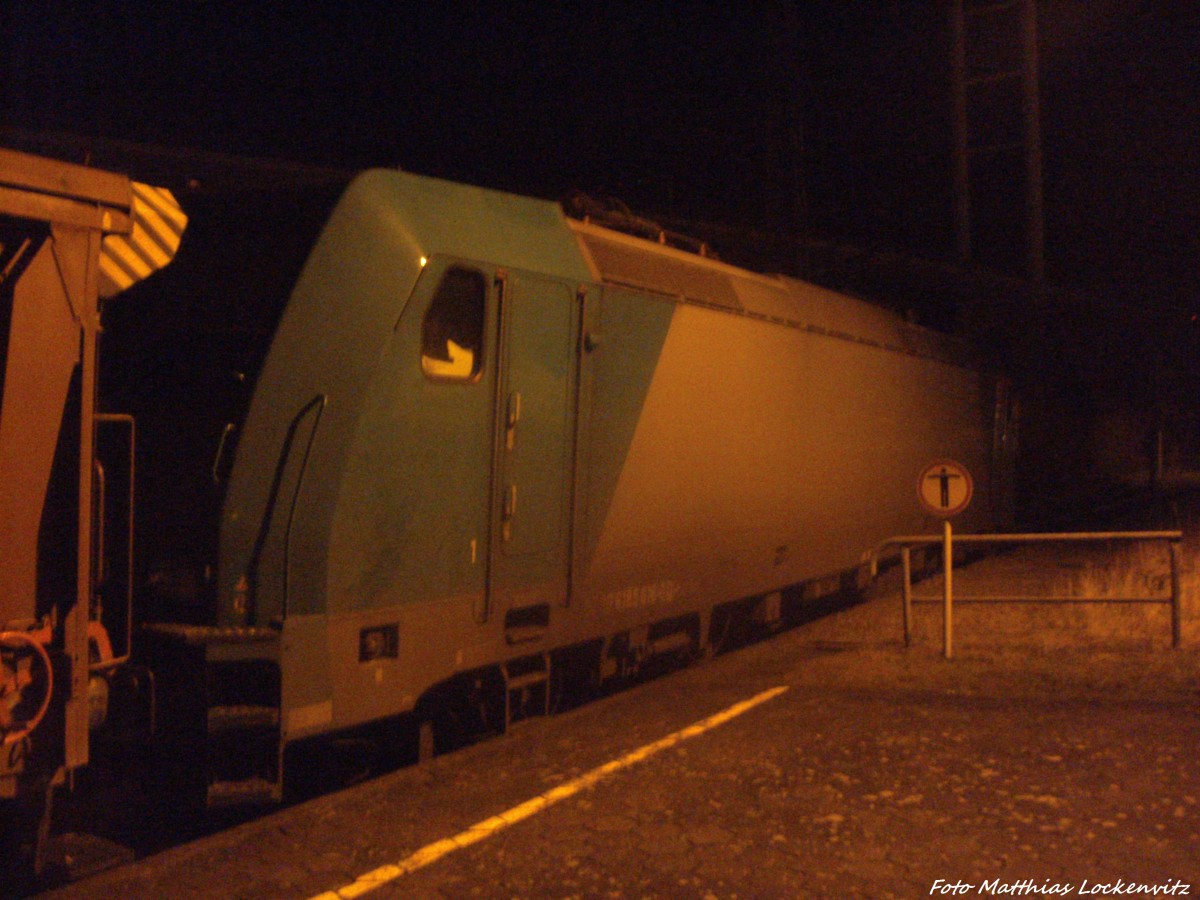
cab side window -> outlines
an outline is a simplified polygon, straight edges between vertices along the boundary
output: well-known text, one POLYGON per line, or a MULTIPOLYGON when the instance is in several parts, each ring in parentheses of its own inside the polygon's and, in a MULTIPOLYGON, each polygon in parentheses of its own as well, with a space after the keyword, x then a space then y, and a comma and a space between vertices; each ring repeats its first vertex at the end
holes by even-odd
POLYGON ((422 370, 429 378, 465 381, 473 380, 481 370, 486 306, 486 283, 482 272, 454 266, 444 274, 422 323, 422 370))

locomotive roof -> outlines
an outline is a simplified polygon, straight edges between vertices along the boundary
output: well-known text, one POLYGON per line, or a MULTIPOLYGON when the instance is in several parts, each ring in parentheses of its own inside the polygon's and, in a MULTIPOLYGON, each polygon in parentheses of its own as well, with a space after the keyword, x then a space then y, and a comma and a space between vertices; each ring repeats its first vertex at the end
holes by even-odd
POLYGON ((651 292, 685 303, 711 307, 831 337, 874 346, 891 351, 939 359, 962 366, 975 362, 966 344, 957 338, 910 323, 895 313, 865 301, 788 276, 760 274, 704 256, 580 220, 568 219, 596 281, 651 292))
MULTIPOLYGON (((401 254, 408 269, 417 259, 436 254, 491 261, 515 268, 542 272, 575 281, 590 281, 649 292, 675 302, 703 306, 895 352, 937 359, 956 365, 977 366, 978 360, 962 340, 909 323, 903 317, 868 302, 786 276, 760 274, 707 257, 567 216, 557 203, 395 170, 372 170, 360 174, 346 192, 341 229, 349 219, 376 219, 407 250, 401 254)), ((403 278, 415 280, 418 270, 412 267, 403 278)))

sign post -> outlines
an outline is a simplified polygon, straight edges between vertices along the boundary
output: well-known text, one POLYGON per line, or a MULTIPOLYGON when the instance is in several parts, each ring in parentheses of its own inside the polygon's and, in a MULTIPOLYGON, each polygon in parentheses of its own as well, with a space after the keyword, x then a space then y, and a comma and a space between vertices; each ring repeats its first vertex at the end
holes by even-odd
POLYGON ((943 636, 944 656, 947 660, 952 658, 952 594, 953 552, 952 529, 950 519, 946 518, 943 524, 944 594, 943 636))
POLYGON ((973 492, 973 480, 965 466, 951 460, 940 460, 925 467, 919 475, 917 484, 918 496, 925 510, 943 519, 943 558, 944 566, 943 617, 943 636, 944 658, 952 659, 952 610, 953 536, 951 518, 966 509, 970 502, 973 492))

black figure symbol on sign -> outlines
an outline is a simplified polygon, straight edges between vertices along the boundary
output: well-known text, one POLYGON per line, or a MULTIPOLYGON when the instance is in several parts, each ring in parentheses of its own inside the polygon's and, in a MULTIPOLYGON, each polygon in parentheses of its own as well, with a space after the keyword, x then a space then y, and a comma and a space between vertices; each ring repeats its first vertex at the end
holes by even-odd
POLYGON ((940 488, 940 506, 943 508, 949 508, 950 504, 950 483, 952 479, 958 479, 962 477, 959 473, 950 473, 946 466, 941 466, 939 471, 926 476, 927 478, 938 480, 940 488))
POLYGON ((973 492, 973 484, 970 474, 964 466, 949 460, 942 460, 929 465, 922 471, 918 481, 918 492, 921 503, 930 512, 941 517, 951 517, 963 511, 969 503, 973 492))

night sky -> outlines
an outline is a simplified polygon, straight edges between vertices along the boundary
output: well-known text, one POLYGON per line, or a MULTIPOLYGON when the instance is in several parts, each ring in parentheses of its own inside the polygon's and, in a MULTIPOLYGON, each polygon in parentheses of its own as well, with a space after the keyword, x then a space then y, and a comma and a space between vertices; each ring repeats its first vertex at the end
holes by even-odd
MULTIPOLYGON (((949 248, 949 69, 944 4, 935 2, 693 3, 320 4, 7 0, 3 12, 4 121, 18 127, 336 166, 398 165, 413 171, 553 196, 575 189, 617 194, 631 204, 761 227, 786 227, 865 243, 944 252, 949 248)), ((1114 227, 1135 231, 1130 217, 1141 215, 1147 228, 1172 227, 1164 217, 1196 190, 1197 92, 1189 65, 1200 46, 1195 4, 1057 0, 1042 5, 1043 105, 1052 242, 1102 212, 1114 227)), ((1075 254, 1063 252, 1054 262, 1080 279, 1075 254)))
MULTIPOLYGON (((946 2, 558 3, 272 3, 9 0, 0 7, 0 112, 10 128, 348 168, 381 165, 552 198, 577 190, 615 197, 648 215, 937 261, 953 261, 950 73, 946 2)), ((1127 0, 1044 0, 1039 9, 1047 274, 1055 296, 1034 316, 1010 305, 992 318, 1028 318, 1027 325, 997 339, 1028 380, 1069 367, 1091 400, 1134 392, 1141 407, 1177 408, 1200 391, 1197 339, 1200 308, 1200 101, 1195 60, 1200 50, 1200 4, 1127 0)), ((1001 269, 1021 255, 1010 234, 981 241, 982 260, 1001 269)), ((1001 198, 1020 195, 1000 174, 992 185, 1001 198)), ((981 127, 997 112, 985 107, 976 113, 981 127)))

